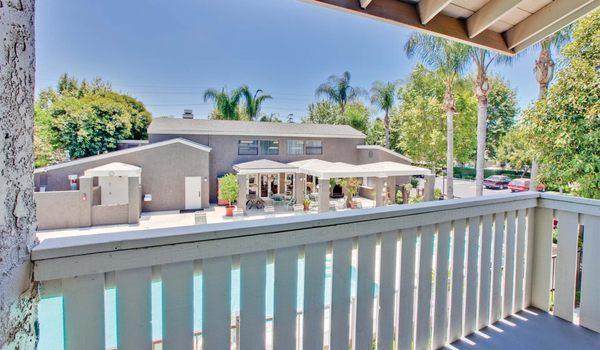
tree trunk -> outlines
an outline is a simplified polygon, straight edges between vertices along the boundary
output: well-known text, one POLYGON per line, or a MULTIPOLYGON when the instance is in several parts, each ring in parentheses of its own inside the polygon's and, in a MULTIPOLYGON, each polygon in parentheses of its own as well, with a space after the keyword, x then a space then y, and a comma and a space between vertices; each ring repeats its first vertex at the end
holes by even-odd
POLYGON ((453 120, 454 110, 449 110, 446 112, 447 120, 447 159, 446 163, 447 170, 446 193, 447 199, 454 199, 453 190, 453 136, 454 132, 453 127, 453 120))
POLYGON ((385 134, 385 142, 386 148, 390 149, 390 134, 389 117, 389 113, 386 109, 384 118, 385 134))
POLYGON ((35 244, 35 206, 33 198, 33 116, 35 59, 34 44, 34 0, 0 0, 0 34, 2 41, 0 48, 0 203, 0 304, 0 349, 35 349, 37 342, 36 327, 38 295, 36 286, 32 282, 32 272, 29 253, 35 244))
POLYGON ((490 88, 484 66, 479 66, 477 70, 478 71, 475 83, 475 93, 478 100, 477 127, 477 144, 476 167, 476 177, 475 181, 476 185, 476 196, 483 196, 483 186, 485 162, 486 140, 487 131, 488 99, 490 88))
POLYGON ((454 134, 453 123, 453 118, 455 111, 455 100, 453 94, 451 81, 446 81, 446 89, 443 104, 444 109, 446 110, 447 124, 447 155, 446 166, 447 170, 446 193, 447 199, 454 199, 453 188, 453 171, 454 161, 453 152, 454 146, 453 138, 454 134))
MULTIPOLYGON (((535 76, 539 86, 538 99, 540 100, 544 98, 548 89, 549 84, 553 77, 554 69, 555 64, 551 56, 551 52, 549 42, 552 38, 547 38, 540 43, 541 47, 540 54, 537 60, 536 59, 534 70, 535 76)), ((537 179, 539 168, 538 160, 534 157, 532 161, 530 175, 531 179, 529 189, 531 191, 537 191, 537 179)))

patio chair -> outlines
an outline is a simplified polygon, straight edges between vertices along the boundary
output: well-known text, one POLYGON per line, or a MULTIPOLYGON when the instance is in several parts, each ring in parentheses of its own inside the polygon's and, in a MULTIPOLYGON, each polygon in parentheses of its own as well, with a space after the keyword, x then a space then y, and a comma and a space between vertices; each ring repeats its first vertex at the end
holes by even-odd
POLYGON ((296 204, 296 198, 292 197, 285 203, 286 207, 288 210, 292 210, 296 204))

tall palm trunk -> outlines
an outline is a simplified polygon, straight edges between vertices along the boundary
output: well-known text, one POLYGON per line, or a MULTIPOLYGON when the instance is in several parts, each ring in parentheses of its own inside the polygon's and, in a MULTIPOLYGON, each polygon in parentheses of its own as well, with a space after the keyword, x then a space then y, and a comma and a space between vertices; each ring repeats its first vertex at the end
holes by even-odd
POLYGON ((487 129, 488 101, 488 95, 490 89, 485 68, 486 67, 480 66, 476 68, 478 71, 475 84, 475 92, 478 101, 477 124, 477 145, 476 168, 476 196, 483 196, 483 186, 485 162, 486 141, 487 129))
POLYGON ((389 116, 389 112, 386 108, 385 113, 384 119, 385 133, 385 142, 386 148, 390 149, 390 125, 389 116))
POLYGON ((0 1, 0 36, 3 40, 0 50, 0 149, 0 235, 2 242, 0 246, 0 314, 0 349, 35 349, 37 342, 36 327, 38 294, 36 285, 32 282, 30 253, 35 243, 35 205, 33 197, 33 118, 35 61, 34 38, 34 0, 23 0, 19 1, 0 1))
MULTIPOLYGON (((540 44, 541 48, 539 57, 536 61, 534 70, 536 79, 539 85, 538 100, 540 100, 544 98, 548 89, 549 84, 553 77, 554 67, 554 63, 551 56, 550 44, 551 38, 545 38, 540 44)), ((539 162, 534 156, 532 163, 530 176, 531 178, 529 191, 537 191, 537 179, 539 167, 539 162)))
POLYGON ((453 118, 455 111, 455 100, 453 95, 452 86, 452 82, 446 82, 446 88, 443 106, 446 112, 447 132, 447 160, 446 164, 447 170, 446 193, 447 199, 454 199, 453 188, 453 162, 454 158, 453 154, 454 144, 453 139, 454 133, 453 122, 453 118))

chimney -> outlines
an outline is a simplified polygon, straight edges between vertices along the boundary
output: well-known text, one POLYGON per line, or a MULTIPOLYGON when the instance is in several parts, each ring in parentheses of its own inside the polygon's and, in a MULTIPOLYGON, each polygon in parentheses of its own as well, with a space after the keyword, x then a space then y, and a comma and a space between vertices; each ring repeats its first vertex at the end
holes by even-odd
POLYGON ((194 118, 193 113, 191 109, 184 109, 184 112, 182 116, 183 119, 192 119, 194 118))

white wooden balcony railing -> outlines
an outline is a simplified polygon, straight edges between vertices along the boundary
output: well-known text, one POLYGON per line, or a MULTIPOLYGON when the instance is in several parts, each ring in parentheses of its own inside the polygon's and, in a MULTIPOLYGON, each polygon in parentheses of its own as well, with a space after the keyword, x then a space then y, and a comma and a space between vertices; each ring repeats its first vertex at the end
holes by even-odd
POLYGON ((41 283, 43 296, 60 295, 63 301, 64 344, 66 349, 104 349, 108 347, 105 334, 105 290, 116 288, 116 346, 120 349, 231 349, 350 349, 385 349, 438 348, 531 305, 546 311, 551 308, 552 252, 554 217, 557 221, 558 250, 555 273, 554 314, 568 321, 574 321, 578 242, 583 235, 583 261, 578 319, 581 326, 600 332, 600 201, 549 194, 522 193, 516 194, 368 209, 357 211, 112 234, 45 240, 33 252, 35 279, 41 283), (161 338, 152 340, 152 282, 161 282, 161 338), (232 271, 239 269, 239 291, 233 290, 232 271), (201 329, 194 329, 194 314, 201 307, 201 329), (202 293, 196 293, 193 284, 202 275, 202 293), (239 298, 239 313, 231 306, 239 298))

